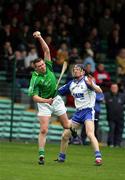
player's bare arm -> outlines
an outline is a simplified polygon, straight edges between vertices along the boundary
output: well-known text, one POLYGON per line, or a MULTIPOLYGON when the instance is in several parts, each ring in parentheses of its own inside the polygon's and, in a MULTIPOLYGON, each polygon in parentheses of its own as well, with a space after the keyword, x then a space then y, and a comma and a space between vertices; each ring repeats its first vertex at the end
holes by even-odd
POLYGON ((50 51, 48 45, 47 44, 42 37, 40 32, 38 31, 37 31, 33 33, 33 36, 36 40, 37 38, 40 43, 42 48, 42 49, 44 53, 44 59, 50 60, 51 61, 50 51))
POLYGON ((93 88, 93 90, 97 93, 102 93, 102 89, 93 82, 93 78, 92 77, 88 77, 86 81, 86 82, 89 86, 93 88))
POLYGON ((47 99, 39 97, 38 95, 34 95, 33 98, 34 102, 39 103, 47 103, 51 105, 53 103, 53 99, 51 98, 47 99))

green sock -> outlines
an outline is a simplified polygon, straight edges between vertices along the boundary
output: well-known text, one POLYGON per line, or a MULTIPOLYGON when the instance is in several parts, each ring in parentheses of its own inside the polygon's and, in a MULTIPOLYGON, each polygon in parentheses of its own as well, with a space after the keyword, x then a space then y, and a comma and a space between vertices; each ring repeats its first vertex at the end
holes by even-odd
POLYGON ((45 153, 44 148, 39 148, 39 156, 43 156, 44 158, 45 153))

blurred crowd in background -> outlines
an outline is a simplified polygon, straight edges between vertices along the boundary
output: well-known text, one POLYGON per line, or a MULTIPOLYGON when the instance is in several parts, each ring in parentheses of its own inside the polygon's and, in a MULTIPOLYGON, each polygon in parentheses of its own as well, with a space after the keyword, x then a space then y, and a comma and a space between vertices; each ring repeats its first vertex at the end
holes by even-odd
POLYGON ((111 77, 110 72, 107 72, 105 68, 105 63, 109 63, 116 64, 117 67, 115 76, 117 75, 116 81, 121 85, 121 90, 124 91, 125 81, 125 25, 124 21, 125 17, 125 5, 124 0, 111 0, 113 1, 105 0, 81 0, 77 1, 55 0, 26 0, 28 1, 20 0, 0 0, 0 5, 0 71, 6 70, 9 82, 10 80, 13 67, 13 59, 16 58, 16 74, 19 86, 24 88, 28 86, 29 79, 33 70, 33 65, 32 61, 38 57, 42 57, 43 55, 40 50, 38 42, 33 39, 32 35, 34 31, 40 31, 43 37, 46 41, 50 49, 52 58, 54 65, 54 71, 60 73, 64 60, 67 60, 69 64, 67 72, 68 73, 67 80, 72 79, 71 67, 76 63, 83 63, 87 72, 94 76, 97 84, 101 85, 102 88, 109 88, 111 81, 111 77))

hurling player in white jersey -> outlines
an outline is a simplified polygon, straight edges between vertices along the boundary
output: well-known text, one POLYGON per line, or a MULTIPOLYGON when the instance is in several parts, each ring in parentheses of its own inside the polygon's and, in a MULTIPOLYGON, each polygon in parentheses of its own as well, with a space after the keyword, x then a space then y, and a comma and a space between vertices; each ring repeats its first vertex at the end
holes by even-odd
MULTIPOLYGON (((71 94, 74 98, 75 105, 76 109, 76 111, 73 115, 71 119, 72 119, 72 127, 76 129, 78 129, 80 126, 81 125, 85 124, 85 128, 87 136, 90 140, 95 153, 95 164, 97 165, 101 165, 102 163, 102 157, 99 149, 99 145, 94 133, 94 114, 95 114, 94 110, 96 95, 96 93, 102 93, 102 92, 101 88, 94 83, 93 78, 89 76, 85 76, 85 72, 84 68, 82 64, 76 64, 73 69, 73 73, 74 79, 72 80, 68 83, 60 88, 59 89, 59 94, 61 95, 65 95, 71 93, 71 94)), ((62 136, 60 148, 60 152, 57 161, 60 162, 64 162, 66 158, 66 151, 68 146, 70 135, 71 137, 71 131, 69 130, 64 130, 64 132, 62 136)))

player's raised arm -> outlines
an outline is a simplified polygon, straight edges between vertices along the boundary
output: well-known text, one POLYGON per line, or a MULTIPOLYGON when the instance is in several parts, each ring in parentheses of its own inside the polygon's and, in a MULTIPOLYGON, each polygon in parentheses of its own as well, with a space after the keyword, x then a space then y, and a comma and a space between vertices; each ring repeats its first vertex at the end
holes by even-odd
POLYGON ((93 77, 87 77, 86 82, 96 93, 102 93, 102 88, 101 90, 100 86, 96 85, 93 80, 93 77))
POLYGON ((37 38, 40 43, 44 54, 44 59, 51 60, 50 51, 50 50, 47 44, 43 38, 42 37, 40 32, 38 31, 37 31, 33 33, 33 36, 36 40, 37 38))

